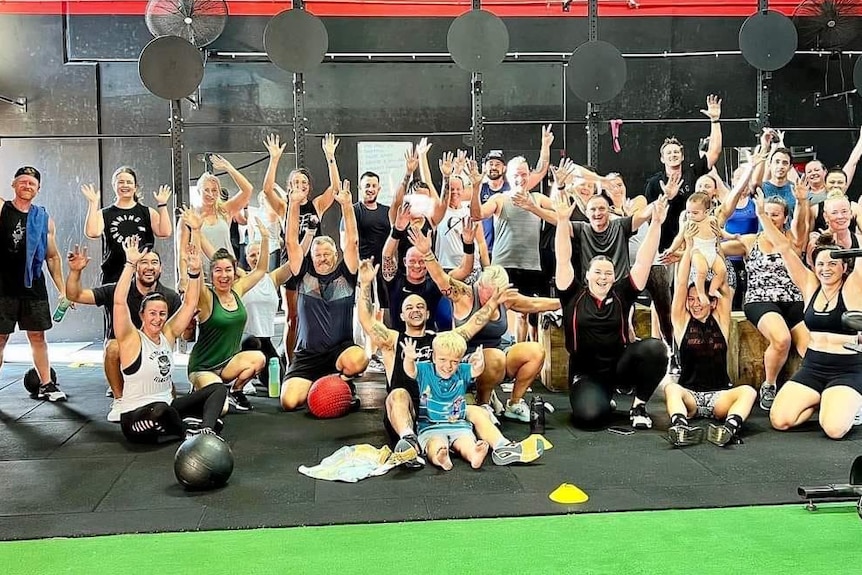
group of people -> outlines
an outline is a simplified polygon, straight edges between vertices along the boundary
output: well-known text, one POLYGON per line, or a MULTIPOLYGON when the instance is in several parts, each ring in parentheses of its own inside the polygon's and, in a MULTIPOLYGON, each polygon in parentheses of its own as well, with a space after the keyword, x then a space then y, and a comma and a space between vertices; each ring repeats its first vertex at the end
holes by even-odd
POLYGON ((496 464, 527 463, 543 455, 545 441, 536 435, 516 443, 500 433, 497 417, 529 423, 528 393, 544 364, 544 350, 535 337, 538 313, 560 314, 569 358, 568 383, 573 425, 591 430, 608 424, 619 394, 633 395, 629 418, 636 430, 653 427, 646 405, 669 371, 679 378, 664 387, 671 444, 682 447, 706 439, 722 447, 736 439, 759 398, 775 429, 784 430, 808 421, 819 407, 819 423, 829 438, 840 438, 862 420, 862 358, 850 349, 858 334, 841 323, 842 312, 862 308, 859 272, 850 260, 833 258, 834 250, 860 246, 855 231, 859 207, 845 196, 862 149, 858 144, 844 167, 827 170, 815 159, 798 175, 781 133, 766 129, 727 187, 714 169, 722 149, 721 100, 710 95, 703 112, 710 122, 709 142, 698 158, 686 159, 681 142, 669 137, 658 150, 663 169, 647 180, 642 196, 629 198, 620 174, 604 175, 566 159, 551 166, 552 126, 543 127, 537 165, 494 149, 480 161, 460 151, 443 153, 433 174, 426 138, 404 155, 405 171, 389 205, 379 204, 380 177, 369 171, 360 176, 357 202, 337 169, 335 136, 322 138, 330 185, 313 198, 311 174, 301 168, 290 171, 283 191, 275 181, 284 146, 276 134, 265 139, 270 161, 258 200, 270 216, 246 221, 257 239, 244 247, 249 270, 240 269, 229 230, 250 202, 254 186, 223 157, 212 156, 213 169, 229 174, 239 191, 225 196, 218 176, 207 172, 197 179, 198 205, 178 210, 177 251, 180 273, 176 291, 161 282, 161 258, 154 242, 174 234, 169 187, 154 192, 155 208, 142 205, 135 170, 123 166, 113 174, 114 202, 105 208, 94 185, 81 187, 88 205, 85 234, 103 241, 101 286, 83 288, 80 274, 90 261, 85 246, 69 251, 65 280, 52 218, 35 201, 42 175, 32 166, 18 169, 12 183, 14 198, 0 203, 0 252, 8 272, 0 281, 0 352, 16 326, 27 332, 41 383, 36 398, 55 402, 67 399, 51 377, 44 334, 52 324, 43 266, 63 299, 105 307, 105 373, 112 402, 109 420, 118 421, 130 442, 220 431, 224 413, 253 409, 246 392, 268 377, 267 363, 277 360, 283 371, 279 400, 284 411, 303 407, 314 380, 336 372, 351 383, 375 357, 384 367, 387 384, 384 425, 396 450, 424 453, 433 464, 451 469, 451 450, 478 468, 489 453, 496 464), (728 336, 735 304, 768 340, 763 385, 733 387, 727 373, 728 336), (179 337, 195 341, 187 366, 191 392, 178 392, 172 379, 172 346, 179 337), (632 326, 634 301, 646 290, 654 309, 653 338, 636 339, 632 326), (802 368, 778 390, 777 379, 792 344, 804 358, 802 368), (342 217, 338 237, 322 235, 320 221, 335 203, 342 217), (286 309, 283 356, 272 342, 279 303, 286 309), (697 415, 714 419, 707 432, 691 423, 697 415), (497 400, 497 391, 506 380, 512 385, 506 401, 497 400))

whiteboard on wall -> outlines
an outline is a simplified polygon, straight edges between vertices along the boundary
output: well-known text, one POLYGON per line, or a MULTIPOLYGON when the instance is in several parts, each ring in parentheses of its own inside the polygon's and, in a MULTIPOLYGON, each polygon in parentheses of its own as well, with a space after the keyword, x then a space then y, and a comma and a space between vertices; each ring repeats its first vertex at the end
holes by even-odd
POLYGON ((358 142, 357 147, 358 166, 357 183, 358 188, 359 176, 368 170, 379 175, 381 190, 378 196, 378 202, 390 206, 397 188, 405 174, 405 152, 411 151, 412 142, 390 142, 358 142))

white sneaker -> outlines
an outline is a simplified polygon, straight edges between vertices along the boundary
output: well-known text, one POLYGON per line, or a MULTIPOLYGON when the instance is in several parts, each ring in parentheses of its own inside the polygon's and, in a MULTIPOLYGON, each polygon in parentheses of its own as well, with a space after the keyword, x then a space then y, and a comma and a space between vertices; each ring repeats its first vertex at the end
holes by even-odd
POLYGON ((481 407, 485 409, 489 413, 489 417, 491 421, 495 426, 499 427, 500 423, 498 418, 494 411, 493 407, 489 404, 481 404, 481 407))
POLYGON ((503 417, 508 419, 520 421, 526 423, 530 423, 530 410, 528 404, 522 399, 513 405, 510 401, 507 401, 503 417))
POLYGON ((107 415, 107 421, 114 423, 119 423, 121 419, 121 399, 114 399, 111 403, 111 407, 107 415))
POLYGON ((504 406, 498 397, 495 390, 491 392, 490 400, 490 404, 495 414, 499 415, 503 414, 504 410, 504 406))
POLYGON ((254 380, 249 380, 244 386, 242 390, 245 395, 257 395, 257 390, 254 384, 254 380))

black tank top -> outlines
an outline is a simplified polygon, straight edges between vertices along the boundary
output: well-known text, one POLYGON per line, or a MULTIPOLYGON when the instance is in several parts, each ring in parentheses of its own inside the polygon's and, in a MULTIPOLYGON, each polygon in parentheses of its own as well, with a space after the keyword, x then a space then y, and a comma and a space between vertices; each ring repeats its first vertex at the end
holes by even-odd
POLYGON ((843 299, 843 286, 839 292, 835 307, 831 310, 825 311, 817 311, 814 307, 814 303, 822 288, 818 288, 805 310, 804 318, 804 322, 809 331, 813 332, 830 333, 846 335, 856 335, 857 331, 844 328, 841 321, 842 314, 848 310, 843 299))
POLYGON ((33 277, 31 287, 27 289, 24 284, 24 275, 26 263, 27 227, 28 213, 19 211, 11 201, 6 200, 0 209, 0 261, 3 269, 0 275, 0 295, 8 297, 31 300, 36 299, 47 299, 47 293, 44 268, 42 273, 37 277, 33 277))
MULTIPOLYGON (((317 220, 317 227, 314 236, 315 238, 321 235, 321 227, 317 212, 311 200, 307 200, 304 204, 300 204, 299 211, 299 230, 298 241, 302 241, 305 231, 309 224, 309 222, 312 217, 317 220)), ((286 239, 285 235, 287 227, 287 216, 289 209, 289 204, 286 210, 281 232, 282 246, 280 250, 280 263, 284 264, 288 262, 288 255, 286 247, 286 239)), ((296 282, 291 282, 292 278, 287 282, 293 286, 296 282)))
POLYGON ((727 371, 727 342, 714 315, 710 314, 704 323, 692 318, 689 321, 680 345, 681 372, 678 384, 692 391, 717 391, 730 387, 730 382, 727 371))
POLYGON ((102 262, 102 284, 118 282, 126 260, 122 244, 125 239, 137 235, 139 239, 141 248, 154 248, 155 239, 148 207, 140 204, 136 204, 129 208, 119 208, 114 205, 103 208, 102 212, 104 224, 102 262))
MULTIPOLYGON (((507 313, 507 309, 502 303, 499 307, 499 318, 495 320, 489 320, 471 339, 468 343, 467 353, 472 353, 481 345, 485 348, 499 348, 502 342, 502 338, 508 330, 507 313)), ((473 306, 469 313, 464 319, 453 318, 455 326, 459 327, 467 323, 470 318, 481 308, 483 307, 479 300, 478 288, 473 284, 473 306)))
POLYGON ((416 348, 418 356, 416 361, 431 361, 432 343, 436 333, 427 329, 422 336, 414 337, 406 336, 403 332, 399 332, 395 350, 395 359, 391 376, 388 383, 387 393, 396 388, 400 388, 407 389, 415 400, 418 401, 419 394, 418 385, 414 379, 409 377, 404 371, 403 362, 403 354, 402 343, 408 338, 413 339, 416 343, 416 348))

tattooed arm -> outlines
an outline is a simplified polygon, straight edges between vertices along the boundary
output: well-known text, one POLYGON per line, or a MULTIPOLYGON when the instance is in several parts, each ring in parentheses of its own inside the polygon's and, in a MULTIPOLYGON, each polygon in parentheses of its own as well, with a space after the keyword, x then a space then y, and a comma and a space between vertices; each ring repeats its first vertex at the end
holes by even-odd
POLYGON ((453 330, 460 334, 468 342, 486 325, 497 309, 500 305, 505 303, 507 300, 518 292, 516 290, 509 288, 496 289, 486 304, 469 317, 467 321, 453 330))
POLYGON ((388 328, 374 317, 374 308, 372 291, 373 287, 373 281, 379 266, 372 266, 371 261, 367 259, 360 262, 358 274, 359 288, 359 301, 357 306, 360 325, 372 340, 374 346, 383 349, 392 348, 397 340, 397 332, 388 328))

